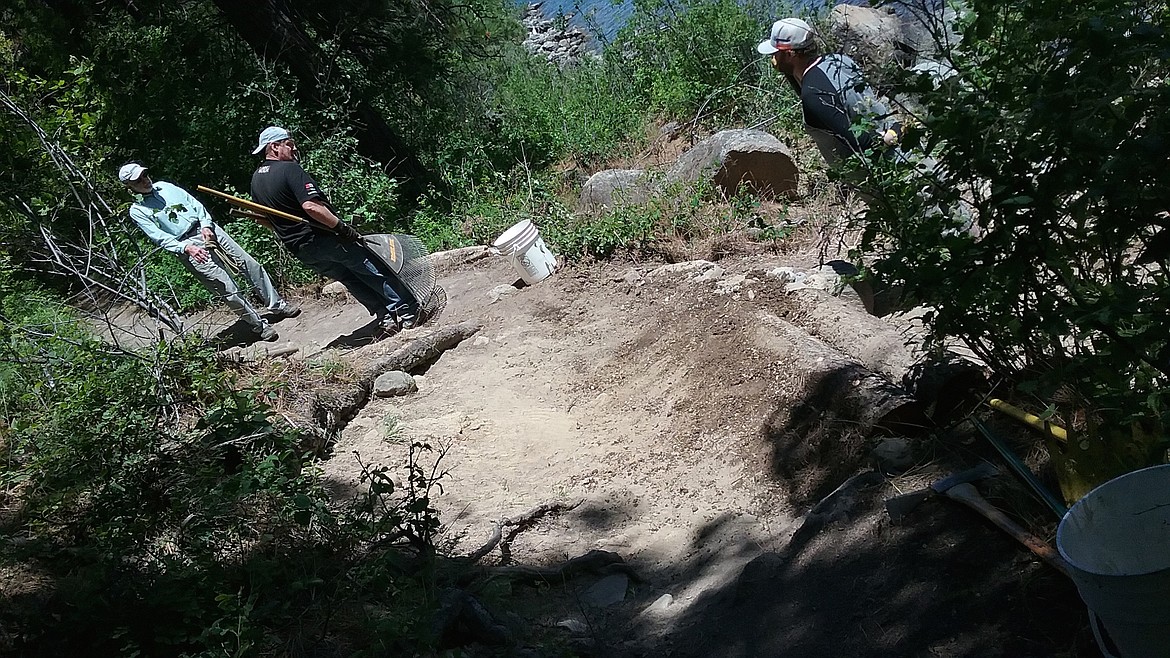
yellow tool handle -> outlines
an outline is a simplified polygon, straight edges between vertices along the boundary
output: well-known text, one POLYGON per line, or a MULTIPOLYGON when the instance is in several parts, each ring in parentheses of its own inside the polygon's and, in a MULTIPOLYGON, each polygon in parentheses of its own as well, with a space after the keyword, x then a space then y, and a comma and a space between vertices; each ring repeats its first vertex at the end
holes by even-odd
POLYGON ((197 190, 218 196, 240 207, 253 210, 292 221, 303 223, 307 223, 306 219, 291 214, 257 203, 237 197, 200 185, 198 185, 197 190))
POLYGON ((1054 438, 1063 442, 1067 442, 1067 432, 1062 428, 1024 411, 1000 399, 991 399, 988 403, 992 408, 1002 412, 1036 429, 1047 432, 1054 438))

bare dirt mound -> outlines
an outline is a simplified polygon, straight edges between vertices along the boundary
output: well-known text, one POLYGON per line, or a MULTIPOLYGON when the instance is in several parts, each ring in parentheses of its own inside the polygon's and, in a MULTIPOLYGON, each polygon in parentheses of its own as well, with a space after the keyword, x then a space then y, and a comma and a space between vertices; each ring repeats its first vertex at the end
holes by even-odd
POLYGON ((545 655, 537 646, 590 655, 766 656, 844 655, 1001 656, 1093 655, 1082 608, 1071 585, 967 510, 932 501, 902 525, 893 525, 882 511, 882 499, 896 492, 889 480, 877 473, 859 478, 857 490, 837 495, 810 517, 809 509, 853 475, 870 471, 871 438, 825 409, 773 341, 761 339, 760 313, 785 302, 762 272, 780 263, 759 258, 719 263, 729 272, 718 278, 687 270, 653 274, 654 265, 566 269, 544 283, 521 289, 501 288, 516 279, 511 267, 495 258, 460 267, 441 277, 450 299, 442 324, 477 319, 484 329, 420 373, 418 394, 370 401, 339 438, 324 471, 339 492, 357 487, 361 462, 401 463, 412 439, 443 446, 444 493, 433 501, 442 513, 445 549, 466 555, 485 542, 497 520, 549 502, 582 503, 569 512, 546 517, 513 539, 500 563, 554 564, 594 549, 613 551, 632 563, 641 581, 619 582, 617 600, 604 601, 597 578, 582 577, 541 589, 493 587, 477 593, 514 633, 517 645, 498 655, 545 655))

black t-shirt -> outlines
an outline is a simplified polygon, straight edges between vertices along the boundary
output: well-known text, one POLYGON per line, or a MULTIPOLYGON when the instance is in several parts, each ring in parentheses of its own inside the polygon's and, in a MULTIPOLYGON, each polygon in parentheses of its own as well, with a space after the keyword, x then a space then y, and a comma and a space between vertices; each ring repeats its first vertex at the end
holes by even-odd
MULTIPOLYGON (((308 200, 315 200, 333 209, 313 178, 295 161, 265 160, 254 173, 251 182, 251 195, 256 202, 280 211, 310 220, 301 204, 308 200)), ((302 246, 314 240, 316 236, 330 233, 309 224, 275 217, 270 219, 276 233, 285 246, 294 253, 302 246)))

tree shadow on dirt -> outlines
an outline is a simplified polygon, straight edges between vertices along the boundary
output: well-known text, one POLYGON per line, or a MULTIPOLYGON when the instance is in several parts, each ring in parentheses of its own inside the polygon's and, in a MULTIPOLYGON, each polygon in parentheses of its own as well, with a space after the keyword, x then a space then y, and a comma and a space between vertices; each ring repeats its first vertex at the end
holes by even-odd
POLYGON ((209 344, 215 349, 221 351, 233 347, 244 347, 261 341, 257 334, 244 320, 240 319, 208 338, 209 344))
POLYGON ((1086 615, 1072 584, 1051 568, 1038 564, 1003 534, 972 517, 970 512, 942 500, 928 502, 903 525, 897 526, 880 516, 881 487, 873 487, 869 508, 826 527, 803 546, 764 554, 750 562, 729 586, 704 593, 673 625, 670 647, 677 656, 957 656, 1016 656, 1093 655, 1086 615))
POLYGON ((871 461, 872 436, 888 436, 921 437, 928 431, 924 417, 915 416, 913 421, 904 422, 898 417, 888 418, 885 424, 876 428, 864 426, 854 419, 838 416, 834 402, 842 388, 851 386, 859 368, 852 366, 833 369, 805 383, 803 394, 794 400, 784 396, 775 401, 760 431, 762 437, 771 450, 770 461, 773 477, 787 489, 790 502, 798 506, 808 506, 818 501, 871 461))
POLYGON ((382 336, 383 332, 379 320, 375 318, 366 324, 354 330, 347 334, 339 336, 326 345, 326 349, 333 348, 358 347, 371 344, 375 342, 382 336))
MULTIPOLYGON (((760 432, 771 448, 772 475, 784 485, 794 506, 810 511, 782 548, 758 555, 727 585, 705 591, 670 623, 668 647, 673 656, 779 656, 1096 656, 1083 604, 1071 582, 972 511, 941 496, 929 499, 896 524, 883 509, 883 500, 899 493, 888 478, 873 469, 870 454, 873 440, 855 423, 833 416, 826 402, 841 379, 828 376, 807 386, 801 399, 777 399, 760 432)), ((971 438, 952 436, 916 439, 918 457, 930 459, 940 476, 971 467, 985 450, 971 438), (949 450, 930 447, 941 440, 955 442, 949 450)), ((1005 475, 991 487, 1007 485, 1005 475)), ((687 573, 680 580, 694 580, 695 574, 687 573)))

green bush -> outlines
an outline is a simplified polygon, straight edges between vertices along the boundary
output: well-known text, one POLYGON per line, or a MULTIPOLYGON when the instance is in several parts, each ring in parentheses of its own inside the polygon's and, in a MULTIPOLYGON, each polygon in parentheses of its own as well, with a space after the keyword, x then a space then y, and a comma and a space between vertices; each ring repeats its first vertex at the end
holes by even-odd
POLYGON ((334 500, 300 434, 272 421, 269 386, 243 388, 214 362, 212 352, 199 344, 160 344, 154 352, 126 354, 94 340, 61 306, 29 286, 0 280, 5 292, 0 310, 0 478, 9 512, 0 521, 0 565, 35 565, 45 587, 32 599, 5 602, 0 652, 22 655, 254 655, 311 650, 333 622, 331 637, 351 648, 382 647, 384 652, 412 654, 425 649, 430 641, 422 622, 433 598, 426 576, 411 561, 430 559, 437 520, 427 493, 436 480, 425 461, 432 450, 420 444, 411 445, 405 485, 400 491, 384 467, 365 465, 364 492, 347 502, 334 500))
POLYGON ((1168 223, 1157 215, 1167 207, 1165 196, 1150 186, 1164 162, 1164 146, 1170 143, 1170 86, 1164 54, 1170 44, 1165 4, 1045 1, 1007 4, 976 0, 960 25, 963 47, 946 53, 958 74, 942 82, 911 74, 899 83, 925 107, 923 135, 911 134, 902 147, 917 168, 886 159, 870 168, 867 188, 874 199, 864 216, 865 246, 875 256, 874 270, 891 283, 902 285, 912 300, 934 308, 928 319, 937 337, 959 336, 997 373, 1070 426, 1068 448, 1054 446, 1054 460, 1065 477, 1066 495, 1074 500, 1100 480, 1164 459, 1164 432, 1170 418, 1170 281, 1166 266, 1168 223))
POLYGON ((758 89, 776 89, 755 48, 765 30, 779 13, 789 13, 787 7, 732 0, 636 0, 630 23, 622 28, 607 58, 628 60, 628 69, 653 110, 674 118, 697 119, 704 125, 726 126, 747 120, 758 103, 758 89))
MULTIPOLYGON (((251 220, 240 219, 222 226, 237 243, 263 266, 279 288, 306 284, 317 279, 317 275, 308 269, 282 246, 279 240, 271 230, 251 220)), ((239 281, 240 285, 246 289, 249 284, 245 281, 239 281)))
POLYGON ((611 60, 585 59, 578 65, 559 68, 537 57, 525 55, 517 57, 507 66, 492 98, 491 116, 498 122, 500 138, 513 145, 512 153, 535 165, 543 165, 564 158, 571 158, 587 166, 601 162, 638 135, 648 118, 645 105, 641 103, 625 67, 611 60))

